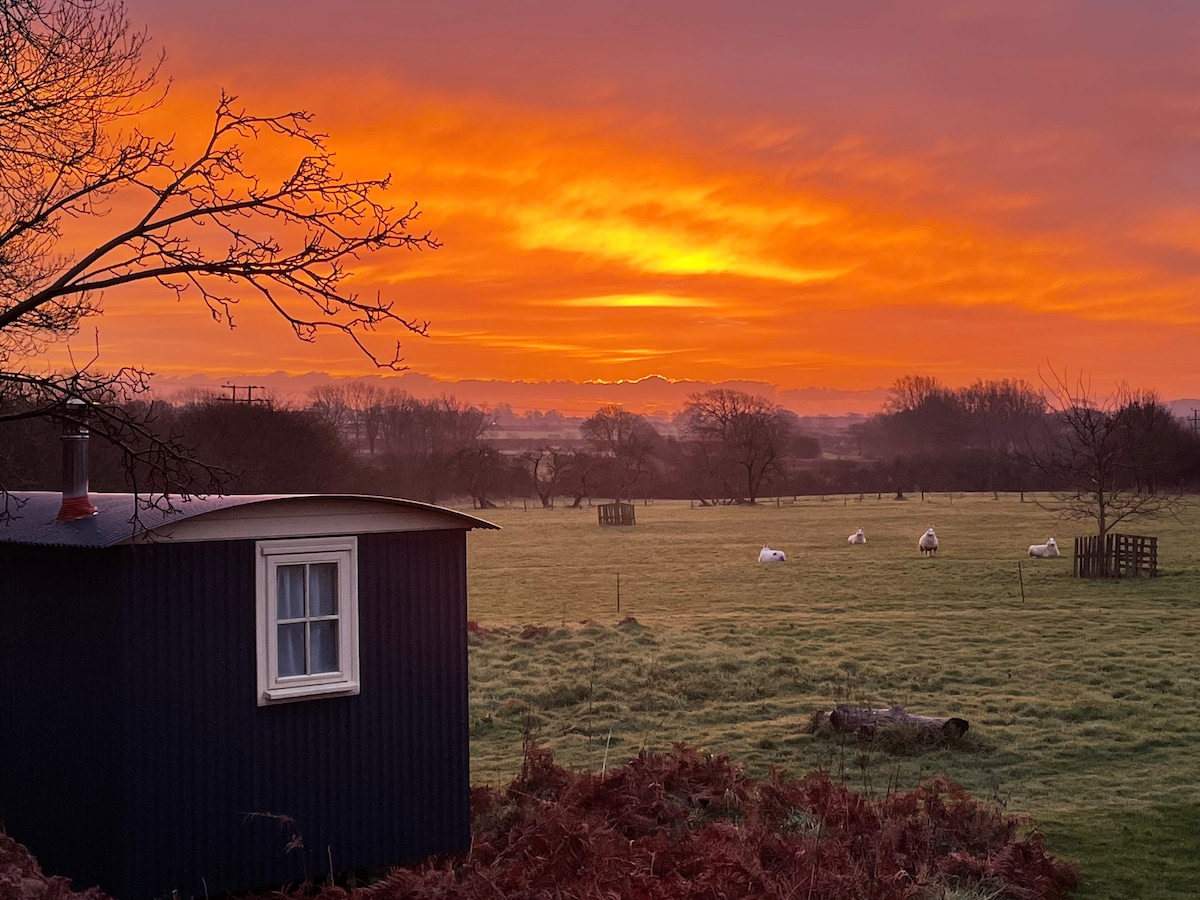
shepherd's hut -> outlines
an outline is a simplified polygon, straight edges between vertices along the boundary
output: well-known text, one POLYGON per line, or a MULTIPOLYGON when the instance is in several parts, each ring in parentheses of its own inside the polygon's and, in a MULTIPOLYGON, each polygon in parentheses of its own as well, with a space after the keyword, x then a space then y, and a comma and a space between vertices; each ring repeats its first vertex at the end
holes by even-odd
POLYGON ((469 844, 466 532, 496 526, 464 513, 406 500, 371 496, 272 495, 175 499, 169 508, 150 507, 132 494, 87 494, 85 437, 66 435, 63 493, 10 493, 0 525, 0 824, 33 852, 47 873, 71 877, 77 888, 97 885, 121 900, 167 895, 200 896, 271 886, 462 850, 469 844))

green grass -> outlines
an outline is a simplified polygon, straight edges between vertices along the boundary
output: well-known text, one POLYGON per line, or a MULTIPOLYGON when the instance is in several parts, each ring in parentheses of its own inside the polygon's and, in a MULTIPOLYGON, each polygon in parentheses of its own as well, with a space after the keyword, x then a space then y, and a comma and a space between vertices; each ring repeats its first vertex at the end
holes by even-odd
POLYGON ((873 794, 943 771, 982 798, 995 796, 1013 812, 1031 815, 1055 851, 1079 861, 1086 882, 1081 898, 1200 897, 1200 720, 1191 714, 1200 694, 1200 512, 1123 530, 1159 535, 1160 578, 1105 582, 1074 580, 1069 559, 1030 560, 1025 548, 1053 534, 1067 553, 1079 526, 1064 527, 1030 501, 941 494, 917 500, 838 498, 746 507, 693 509, 686 503, 639 504, 635 528, 598 528, 595 510, 492 510, 486 515, 504 529, 469 536, 470 617, 492 631, 470 644, 473 781, 501 784, 519 768, 523 740, 530 735, 568 766, 597 769, 618 764, 641 748, 664 749, 677 742, 731 755, 756 775, 775 765, 796 772, 822 767, 873 794), (972 726, 964 746, 915 756, 894 756, 806 731, 812 714, 843 701, 876 707, 900 703, 916 713, 966 717, 972 726), (932 523, 942 542, 937 558, 920 558, 915 540, 932 523), (759 565, 757 551, 766 543, 789 554, 785 565, 759 565), (870 543, 850 547, 845 536, 862 525, 870 543), (521 637, 526 625, 547 626, 545 634, 521 637))

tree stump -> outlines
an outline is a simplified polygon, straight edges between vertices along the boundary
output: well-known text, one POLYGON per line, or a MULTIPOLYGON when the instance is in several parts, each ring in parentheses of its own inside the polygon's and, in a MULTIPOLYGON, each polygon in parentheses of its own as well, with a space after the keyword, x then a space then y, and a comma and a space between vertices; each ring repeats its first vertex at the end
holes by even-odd
POLYGON ((960 738, 969 730, 969 721, 958 717, 933 717, 908 713, 902 706, 895 706, 884 709, 871 709, 840 705, 831 711, 819 713, 814 724, 814 728, 831 730, 840 733, 852 733, 863 740, 873 740, 879 729, 899 725, 914 727, 922 731, 936 732, 948 738, 960 738))

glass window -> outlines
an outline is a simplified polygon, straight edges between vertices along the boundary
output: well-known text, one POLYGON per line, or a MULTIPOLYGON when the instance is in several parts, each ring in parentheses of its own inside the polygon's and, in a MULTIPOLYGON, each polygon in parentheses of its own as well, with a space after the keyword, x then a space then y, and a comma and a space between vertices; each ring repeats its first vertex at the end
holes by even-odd
POLYGON ((352 537, 258 541, 258 692, 260 705, 329 695, 358 693, 357 565, 357 541, 352 537))

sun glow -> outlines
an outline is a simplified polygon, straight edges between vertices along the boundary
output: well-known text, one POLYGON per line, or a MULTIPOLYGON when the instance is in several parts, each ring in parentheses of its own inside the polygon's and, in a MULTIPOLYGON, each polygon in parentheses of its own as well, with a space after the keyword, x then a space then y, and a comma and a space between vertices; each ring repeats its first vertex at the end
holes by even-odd
POLYGON ((571 307, 625 309, 649 308, 698 309, 718 308, 720 304, 715 300, 660 294, 636 294, 634 295, 610 295, 572 298, 549 302, 559 306, 571 307))
MULTIPOLYGON (((937 135, 899 137, 871 115, 844 121, 826 108, 726 108, 700 118, 687 108, 643 108, 627 99, 555 104, 495 87, 420 84, 394 72, 310 74, 263 65, 243 74, 245 94, 267 109, 290 108, 309 98, 346 172, 365 177, 395 173, 384 199, 400 211, 421 202, 413 230, 431 232, 445 244, 437 252, 366 254, 349 264, 351 289, 392 299, 405 318, 432 322, 428 340, 386 325, 366 337, 386 347, 399 338, 412 368, 440 377, 633 382, 654 370, 669 379, 760 378, 783 386, 827 385, 873 389, 911 371, 929 371, 956 383, 982 376, 1030 378, 1044 360, 1104 360, 1125 378, 1156 384, 1189 366, 1194 339, 1200 336, 1200 270, 1188 260, 1200 219, 1176 198, 1124 220, 1068 215, 1059 185, 1040 170, 1062 173, 1092 164, 1070 131, 1035 123, 990 142, 948 121, 937 135), (1003 169, 1010 158, 1029 168, 1003 169)), ((252 296, 235 308, 235 332, 201 323, 204 308, 188 293, 177 305, 149 284, 106 295, 109 316, 99 321, 104 365, 142 364, 159 371, 373 371, 352 346, 332 335, 304 345, 252 296)), ((200 139, 215 96, 210 79, 178 83, 155 119, 185 147, 200 139)), ((295 164, 272 142, 259 147, 276 177, 295 164)))

